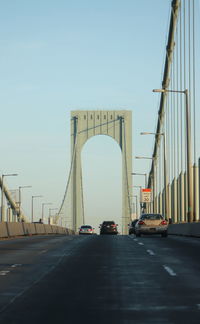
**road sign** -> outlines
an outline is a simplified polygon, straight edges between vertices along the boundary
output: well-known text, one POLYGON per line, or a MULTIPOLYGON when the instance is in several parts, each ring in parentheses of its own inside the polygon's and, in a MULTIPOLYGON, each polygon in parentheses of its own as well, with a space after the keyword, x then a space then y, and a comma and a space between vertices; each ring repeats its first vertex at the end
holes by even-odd
POLYGON ((151 201, 151 189, 149 188, 145 188, 147 189, 141 189, 141 203, 150 203, 151 201))

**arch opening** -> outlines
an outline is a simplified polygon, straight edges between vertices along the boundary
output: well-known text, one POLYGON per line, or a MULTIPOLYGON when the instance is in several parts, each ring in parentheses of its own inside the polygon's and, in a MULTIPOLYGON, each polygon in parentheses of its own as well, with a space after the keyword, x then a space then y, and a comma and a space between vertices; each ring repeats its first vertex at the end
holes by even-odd
POLYGON ((95 232, 99 234, 99 225, 105 220, 114 220, 119 225, 118 228, 121 233, 122 221, 122 154, 119 146, 114 139, 106 135, 97 135, 89 139, 83 146, 81 154, 82 176, 84 203, 84 216, 85 224, 89 224, 95 227, 95 232))

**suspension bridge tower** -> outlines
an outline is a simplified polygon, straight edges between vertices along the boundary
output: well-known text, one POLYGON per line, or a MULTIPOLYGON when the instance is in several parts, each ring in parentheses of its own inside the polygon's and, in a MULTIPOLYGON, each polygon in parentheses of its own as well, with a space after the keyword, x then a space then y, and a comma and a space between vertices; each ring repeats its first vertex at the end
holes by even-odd
POLYGON ((72 226, 75 231, 83 224, 84 220, 82 184, 81 151, 87 140, 96 135, 107 135, 113 138, 120 146, 122 154, 122 233, 127 235, 128 229, 128 224, 131 218, 131 208, 132 180, 131 176, 132 170, 132 115, 131 111, 122 110, 122 111, 78 111, 71 111, 71 139, 72 161, 72 181, 71 185, 72 213, 72 226))

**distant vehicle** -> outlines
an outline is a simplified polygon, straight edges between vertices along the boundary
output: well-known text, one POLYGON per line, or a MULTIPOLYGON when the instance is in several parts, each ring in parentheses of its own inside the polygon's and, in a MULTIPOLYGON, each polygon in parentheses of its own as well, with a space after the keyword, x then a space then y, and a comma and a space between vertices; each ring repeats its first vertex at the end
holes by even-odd
POLYGON ((114 223, 116 222, 112 221, 104 221, 100 226, 100 235, 105 234, 113 234, 117 235, 118 233, 117 226, 119 225, 114 223))
POLYGON ((138 219, 134 219, 129 226, 129 235, 134 234, 135 234, 135 226, 138 221, 138 219))
POLYGON ((161 214, 142 214, 139 219, 135 226, 135 232, 136 236, 141 236, 141 234, 161 234, 162 237, 167 237, 168 233, 167 231, 168 229, 168 223, 161 214))
POLYGON ((90 235, 93 234, 94 234, 94 228, 92 226, 88 225, 82 225, 79 229, 79 235, 86 234, 90 235))
POLYGON ((43 224, 43 223, 42 219, 39 219, 39 221, 35 221, 32 223, 36 223, 37 225, 37 223, 42 224, 43 224))

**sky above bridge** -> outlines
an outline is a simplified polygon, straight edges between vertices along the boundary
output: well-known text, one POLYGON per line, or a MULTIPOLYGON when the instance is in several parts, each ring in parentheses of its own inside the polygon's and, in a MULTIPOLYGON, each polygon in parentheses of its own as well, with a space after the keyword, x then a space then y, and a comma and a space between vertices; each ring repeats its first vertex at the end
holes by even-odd
MULTIPOLYGON (((156 126, 159 96, 152 93, 152 88, 159 88, 161 84, 170 13, 170 0, 163 1, 157 0, 127 0, 123 1, 113 0, 83 0, 67 1, 37 0, 31 1, 19 0, 17 1, 2 1, 0 13, 0 45, 1 125, 0 129, 1 143, 1 157, 0 170, 1 174, 17 172, 19 177, 5 179, 9 188, 14 189, 24 185, 32 185, 31 189, 24 189, 22 195, 22 207, 28 216, 31 212, 31 195, 44 195, 35 204, 35 213, 40 219, 42 202, 52 202, 52 208, 59 208, 65 191, 70 163, 70 110, 119 110, 125 109, 133 111, 133 155, 151 156, 153 147, 153 136, 143 137, 138 134, 143 131, 154 131, 156 126)), ((96 227, 106 218, 121 223, 121 153, 116 143, 108 137, 99 136, 91 139, 85 146, 82 153, 83 163, 83 181, 85 196, 86 221, 96 227)), ((134 160, 134 172, 144 173, 149 171, 150 164, 148 160, 134 160)), ((144 177, 136 176, 133 185, 144 185, 144 177)))

